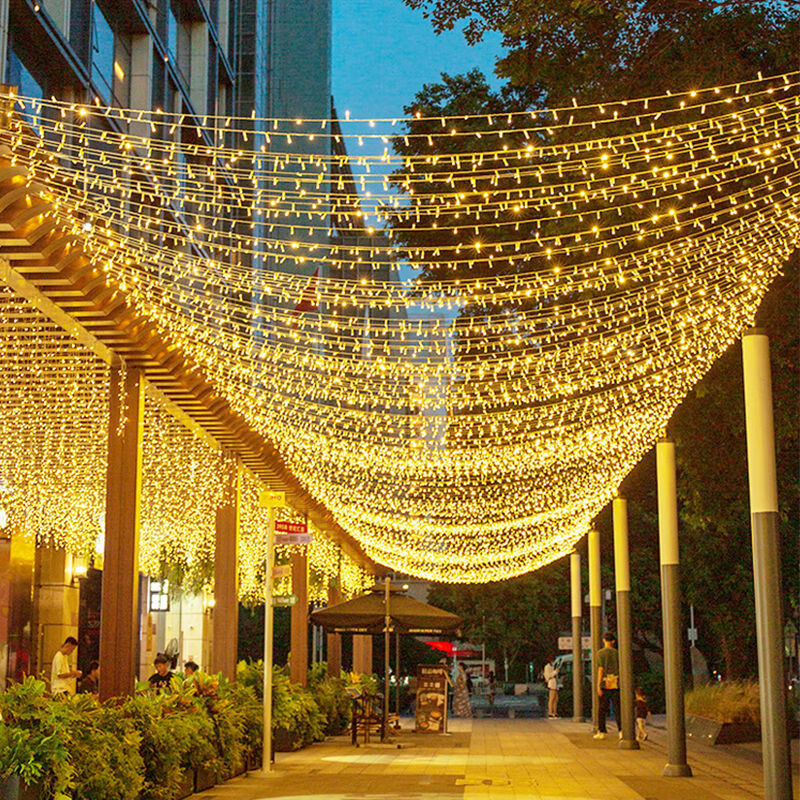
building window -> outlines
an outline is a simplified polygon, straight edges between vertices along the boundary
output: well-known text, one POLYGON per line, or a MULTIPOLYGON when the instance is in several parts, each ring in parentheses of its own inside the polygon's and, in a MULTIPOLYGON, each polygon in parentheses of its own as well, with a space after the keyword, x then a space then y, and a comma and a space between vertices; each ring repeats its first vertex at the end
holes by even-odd
POLYGON ((127 38, 114 31, 106 16, 96 3, 92 7, 92 81, 99 97, 106 103, 115 103, 122 106, 127 106, 129 101, 130 69, 130 44, 127 38))
POLYGON ((176 0, 169 0, 167 4, 167 31, 166 42, 169 59, 188 88, 190 84, 190 61, 191 39, 191 25, 180 5, 176 0))
POLYGON ((149 612, 170 611, 169 587, 168 581, 155 581, 151 580, 149 586, 149 602, 148 606, 149 612))
MULTIPOLYGON (((9 82, 18 87, 18 96, 25 98, 31 98, 35 100, 42 100, 44 94, 42 86, 25 66, 14 50, 9 50, 8 55, 7 73, 9 82)), ((27 103, 25 107, 18 106, 20 114, 37 134, 41 135, 41 106, 27 103)))

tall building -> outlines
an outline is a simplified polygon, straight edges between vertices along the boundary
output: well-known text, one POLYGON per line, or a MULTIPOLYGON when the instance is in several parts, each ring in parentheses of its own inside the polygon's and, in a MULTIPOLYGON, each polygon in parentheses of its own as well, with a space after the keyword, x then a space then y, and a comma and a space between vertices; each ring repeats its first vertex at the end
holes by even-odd
MULTIPOLYGON (((195 128, 162 126, 129 132, 166 141, 173 161, 172 180, 185 181, 194 156, 183 139, 200 129, 208 147, 226 143, 225 119, 230 116, 254 117, 261 126, 266 116, 326 118, 330 108, 331 0, 37 0, 8 0, 0 3, 0 66, 4 83, 16 86, 21 96, 151 110, 183 115, 197 123, 195 128)), ((51 655, 66 635, 78 635, 82 643, 90 641, 98 626, 99 591, 95 569, 79 581, 71 554, 43 546, 20 552, 21 539, 10 549, 12 561, 27 565, 17 576, 11 604, 12 630, 29 639, 15 648, 25 661, 0 650, 0 676, 17 677, 24 671, 48 670, 51 655)), ((205 662, 207 648, 203 636, 208 600, 198 595, 188 607, 172 604, 163 584, 143 577, 140 588, 142 672, 149 666, 144 655, 167 648, 173 636, 180 640, 182 653, 205 662)), ((254 220, 235 210, 215 220, 216 230, 232 238, 245 231, 257 243, 250 253, 231 256, 253 272, 253 300, 258 302, 258 274, 266 265, 275 268, 263 251, 270 234, 266 220, 254 220)), ((183 200, 159 208, 160 219, 168 218, 171 226, 183 226, 183 200)), ((158 221, 151 227, 153 244, 175 245, 158 221)), ((122 126, 119 118, 98 116, 93 125, 122 126)), ((203 256, 207 242, 195 235, 191 247, 196 255, 203 256)), ((82 667, 93 653, 88 645, 79 651, 82 667)), ((27 121, 36 132, 38 123, 32 115, 27 121)), ((5 601, 0 596, 0 615, 5 601)))

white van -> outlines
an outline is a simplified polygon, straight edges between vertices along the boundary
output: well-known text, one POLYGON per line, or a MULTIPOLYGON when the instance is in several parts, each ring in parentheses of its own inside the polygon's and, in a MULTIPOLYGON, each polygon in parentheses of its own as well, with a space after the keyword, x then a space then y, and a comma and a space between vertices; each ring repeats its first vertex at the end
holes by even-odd
MULTIPOLYGON (((557 655, 553 662, 553 666, 559 671, 559 678, 561 682, 565 681, 567 678, 571 678, 573 671, 573 653, 565 653, 557 655)), ((590 679, 591 673, 591 652, 587 650, 583 650, 584 676, 590 679)))

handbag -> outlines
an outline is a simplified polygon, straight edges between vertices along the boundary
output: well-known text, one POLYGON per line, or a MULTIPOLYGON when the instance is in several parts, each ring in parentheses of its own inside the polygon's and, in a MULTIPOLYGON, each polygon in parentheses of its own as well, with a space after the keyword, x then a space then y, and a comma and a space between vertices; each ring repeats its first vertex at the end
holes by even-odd
POLYGON ((611 690, 615 690, 619 688, 619 679, 617 675, 610 674, 606 676, 605 675, 603 680, 604 684, 604 689, 611 690))

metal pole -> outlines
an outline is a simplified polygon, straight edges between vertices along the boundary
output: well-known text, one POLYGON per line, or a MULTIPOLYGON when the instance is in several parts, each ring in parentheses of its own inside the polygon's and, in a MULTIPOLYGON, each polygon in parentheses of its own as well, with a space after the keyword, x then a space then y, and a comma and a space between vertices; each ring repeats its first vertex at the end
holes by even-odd
POLYGON ((762 329, 746 330, 742 339, 749 490, 751 518, 758 658, 761 725, 765 797, 771 800, 791 800, 792 794, 789 743, 787 731, 786 690, 783 662, 784 639, 781 598, 780 542, 778 532, 778 511, 769 340, 762 329))
POLYGON ((396 709, 397 721, 396 725, 399 730, 400 724, 399 722, 400 712, 400 635, 399 630, 395 630, 395 663, 396 685, 396 709))
POLYGON ((601 647, 601 608, 602 600, 601 577, 600 548, 600 533, 593 528, 588 535, 590 606, 590 628, 592 652, 591 666, 592 670, 592 725, 594 733, 599 730, 599 698, 597 690, 597 676, 598 670, 597 655, 601 647))
POLYGON ((272 766, 272 691, 273 676, 272 672, 273 656, 273 604, 272 600, 273 588, 274 543, 276 511, 274 507, 268 507, 268 522, 267 543, 265 563, 265 602, 263 708, 262 772, 271 772, 272 766))
POLYGON ((388 728, 389 694, 389 674, 390 652, 390 626, 391 622, 390 611, 390 579, 388 574, 385 579, 385 611, 384 634, 384 692, 383 715, 383 726, 382 736, 385 738, 388 728))
POLYGON ((582 635, 582 603, 580 561, 580 554, 576 551, 572 551, 570 555, 571 579, 571 608, 573 647, 573 722, 584 722, 583 709, 583 680, 582 635))
POLYGON ((632 648, 629 551, 627 503, 625 499, 618 497, 613 500, 613 517, 617 618, 617 632, 619 661, 620 697, 619 706, 621 738, 618 745, 622 749, 640 749, 635 733, 634 702, 634 687, 632 648))
POLYGON ((656 449, 658 496, 658 515, 660 547, 662 607, 666 709, 667 715, 668 761, 663 770, 663 775, 669 777, 690 777, 693 773, 686 760, 685 717, 683 690, 682 644, 681 627, 677 499, 674 442, 663 440, 658 443, 656 449))

